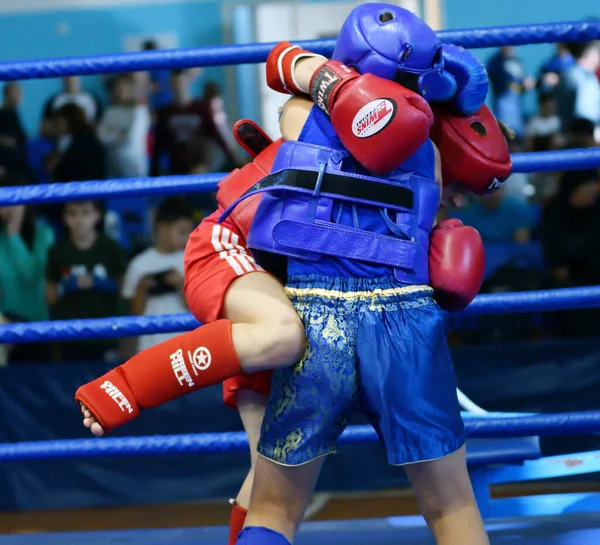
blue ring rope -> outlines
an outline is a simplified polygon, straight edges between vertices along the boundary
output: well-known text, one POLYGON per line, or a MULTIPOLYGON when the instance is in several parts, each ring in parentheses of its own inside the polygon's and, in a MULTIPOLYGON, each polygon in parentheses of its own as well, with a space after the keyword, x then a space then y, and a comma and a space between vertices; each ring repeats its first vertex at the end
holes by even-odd
POLYGON ((24 186, 16 186, 0 187, 0 206, 5 206, 21 204, 45 204, 69 201, 122 197, 191 193, 208 193, 216 191, 218 182, 225 177, 228 173, 213 173, 215 174, 150 177, 93 181, 43 184, 24 186))
MULTIPOLYGON (((177 454, 204 454, 230 452, 248 452, 247 435, 242 432, 168 435, 116 438, 61 440, 9 443, 0 444, 0 461, 8 461, 81 458, 115 456, 139 456, 177 454)), ((590 434, 600 432, 600 412, 565 413, 542 415, 520 416, 504 418, 480 418, 476 417, 465 419, 465 427, 467 438, 488 438, 546 436, 558 436, 578 434, 590 434)), ((371 426, 353 426, 346 429, 340 439, 340 444, 351 445, 376 443, 380 440, 371 426)))
MULTIPOLYGON (((120 338, 160 333, 171 333, 192 330, 201 325, 192 314, 176 314, 153 316, 120 317, 108 318, 21 323, 0 325, 0 344, 14 344, 21 343, 92 339, 97 338, 120 338)), ((492 294, 479 295, 465 311, 458 313, 467 316, 561 310, 566 309, 600 307, 600 286, 512 293, 492 294)))
MULTIPOLYGON (((94 56, 46 59, 4 62, 0 63, 0 81, 10 81, 30 79, 55 78, 73 75, 87 75, 183 68, 210 66, 234 65, 264 62, 275 43, 263 43, 261 44, 229 45, 176 50, 98 55, 94 56)), ((600 21, 580 21, 574 22, 494 27, 472 29, 439 31, 438 35, 442 41, 470 48, 480 48, 507 45, 518 45, 559 42, 584 41, 600 38, 600 21)), ((335 39, 296 42, 304 47, 315 52, 330 56, 333 51, 335 39)))
MULTIPOLYGON (((0 206, 23 204, 44 204, 68 201, 132 196, 175 194, 187 192, 215 192, 218 183, 227 173, 217 173, 201 175, 179 176, 167 176, 155 178, 148 177, 112 180, 43 184, 18 187, 0 187, 0 206)), ((512 155, 513 163, 513 171, 526 173, 543 171, 582 170, 600 167, 600 148, 556 151, 519 153, 512 155)))

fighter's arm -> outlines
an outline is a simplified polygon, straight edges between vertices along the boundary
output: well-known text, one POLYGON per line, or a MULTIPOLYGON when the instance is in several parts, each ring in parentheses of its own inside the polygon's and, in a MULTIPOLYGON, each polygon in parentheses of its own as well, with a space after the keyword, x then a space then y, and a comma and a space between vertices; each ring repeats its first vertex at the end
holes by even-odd
POLYGON ((309 99, 298 97, 292 97, 286 102, 282 108, 280 119, 280 130, 284 140, 297 140, 306 121, 313 104, 309 99))
POLYGON ((326 58, 286 42, 280 42, 271 51, 267 60, 266 69, 267 84, 274 90, 283 93, 299 96, 310 95, 310 83, 313 76, 317 71, 327 60, 326 58))
POLYGON ((267 81, 269 86, 276 91, 309 98, 328 115, 337 134, 344 145, 357 161, 369 170, 377 174, 386 174, 397 168, 418 150, 427 139, 433 120, 431 110, 424 98, 394 82, 369 74, 362 75, 338 61, 331 61, 283 41, 272 50, 267 60, 267 81))

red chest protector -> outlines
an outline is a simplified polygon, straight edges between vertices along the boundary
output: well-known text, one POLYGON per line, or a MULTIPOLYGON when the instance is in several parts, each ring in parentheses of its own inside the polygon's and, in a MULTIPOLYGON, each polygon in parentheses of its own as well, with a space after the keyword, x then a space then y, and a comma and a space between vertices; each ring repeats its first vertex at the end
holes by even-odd
MULTIPOLYGON (((220 208, 225 209, 239 198, 258 181, 270 174, 275 157, 283 139, 279 139, 271 144, 254 158, 253 162, 233 171, 219 183, 216 197, 220 208)), ((230 215, 227 221, 233 221, 238 229, 238 234, 246 238, 255 215, 260 199, 260 194, 246 199, 239 204, 230 215)))

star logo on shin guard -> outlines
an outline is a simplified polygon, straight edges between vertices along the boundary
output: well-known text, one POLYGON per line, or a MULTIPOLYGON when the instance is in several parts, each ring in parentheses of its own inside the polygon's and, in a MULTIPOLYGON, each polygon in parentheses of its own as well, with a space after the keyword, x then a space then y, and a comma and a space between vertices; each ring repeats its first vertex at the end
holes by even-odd
POLYGON ((205 347, 198 347, 193 354, 188 350, 188 354, 189 360, 196 375, 198 374, 197 371, 204 371, 211 365, 212 359, 210 351, 205 347))

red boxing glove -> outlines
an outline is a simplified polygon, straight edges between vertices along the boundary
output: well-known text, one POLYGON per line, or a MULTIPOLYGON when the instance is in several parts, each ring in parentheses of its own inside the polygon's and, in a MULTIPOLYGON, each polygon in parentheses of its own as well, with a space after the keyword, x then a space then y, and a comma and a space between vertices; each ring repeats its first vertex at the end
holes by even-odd
POLYGON ((511 174, 512 164, 506 138, 497 120, 485 104, 472 116, 460 116, 446 106, 435 105, 433 108, 435 121, 430 133, 430 137, 440 151, 442 166, 442 176, 445 185, 460 183, 478 195, 490 194, 500 188, 511 174))
POLYGON ((394 82, 386 80, 370 74, 361 75, 338 61, 327 61, 311 78, 310 93, 315 104, 330 115, 333 127, 346 148, 358 162, 370 171, 382 175, 390 172, 397 168, 414 154, 427 141, 433 120, 432 112, 427 102, 419 95, 394 82))
POLYGON ((272 89, 281 93, 299 96, 308 94, 308 90, 300 88, 294 74, 296 64, 300 59, 312 57, 322 58, 325 63, 326 58, 311 52, 305 50, 298 46, 293 45, 288 42, 279 42, 271 51, 266 62, 266 77, 268 86, 272 89))
POLYGON ((429 261, 430 284, 435 292, 435 297, 441 308, 452 312, 462 310, 470 304, 479 291, 483 282, 485 267, 485 253, 481 237, 477 230, 469 226, 465 226, 459 219, 448 219, 439 223, 433 230, 430 238, 429 261))

